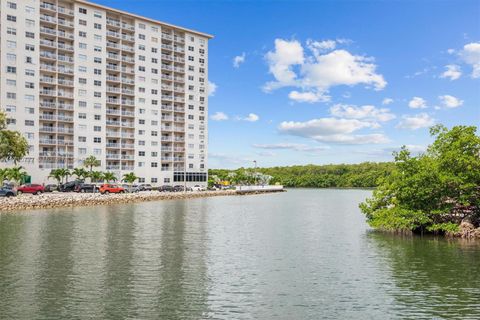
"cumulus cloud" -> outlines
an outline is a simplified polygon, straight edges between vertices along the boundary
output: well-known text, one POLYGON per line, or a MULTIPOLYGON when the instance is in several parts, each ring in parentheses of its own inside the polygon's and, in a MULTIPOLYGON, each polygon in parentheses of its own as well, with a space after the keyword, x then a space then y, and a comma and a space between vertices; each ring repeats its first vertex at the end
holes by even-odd
POLYGON ((224 121, 229 119, 228 115, 223 112, 217 112, 209 117, 211 118, 209 119, 216 121, 224 121))
POLYGON ((210 96, 214 96, 216 91, 218 87, 216 84, 210 81, 208 83, 208 95, 210 96))
POLYGON ((321 101, 324 102, 330 101, 330 96, 317 92, 299 92, 295 90, 289 93, 289 98, 294 101, 299 102, 313 103, 321 101))
POLYGON ((457 98, 453 96, 449 95, 443 95, 438 97, 443 107, 444 106, 446 108, 456 108, 462 105, 464 101, 457 98))
POLYGON ((234 57, 233 60, 233 64, 234 68, 239 68, 241 64, 243 64, 245 62, 246 54, 244 51, 242 54, 234 57))
POLYGON ((421 114, 413 115, 406 115, 402 116, 402 119, 397 126, 397 128, 407 129, 411 130, 415 130, 432 126, 435 122, 435 119, 431 118, 427 113, 419 113, 421 114))
POLYGON ((426 100, 420 97, 413 97, 409 102, 408 106, 413 109, 422 109, 427 108, 426 101, 426 100))
POLYGON ((278 128, 281 133, 313 139, 320 142, 327 142, 343 144, 360 144, 381 143, 385 143, 390 140, 382 134, 368 134, 360 135, 351 133, 364 128, 375 128, 376 124, 366 121, 361 121, 357 119, 318 118, 303 122, 286 121, 281 123, 278 128))
POLYGON ((315 100, 314 96, 325 97, 331 87, 342 85, 353 86, 363 84, 381 91, 387 84, 382 75, 376 72, 377 67, 373 62, 373 58, 352 54, 348 51, 343 49, 336 49, 337 43, 342 43, 338 40, 307 41, 306 48, 297 40, 275 39, 275 50, 268 52, 265 57, 269 66, 269 71, 276 80, 268 82, 264 85, 264 90, 268 92, 279 88, 286 87, 300 88, 304 92, 292 91, 288 97, 304 102, 316 102, 322 99, 315 100))
POLYGON ((385 98, 382 100, 382 104, 384 105, 388 105, 394 102, 395 101, 391 98, 385 98))
POLYGON ((472 72, 471 77, 474 78, 480 78, 480 42, 475 42, 477 43, 472 43, 466 44, 463 48, 459 53, 460 58, 467 64, 471 66, 472 68, 472 72))
POLYGON ((460 78, 462 74, 460 66, 452 64, 448 65, 446 65, 445 68, 446 70, 439 76, 442 78, 447 78, 451 80, 451 81, 456 80, 460 78))
POLYGON ((249 113, 248 116, 244 117, 237 117, 238 120, 248 121, 249 122, 255 122, 259 120, 260 118, 259 116, 253 113, 249 113))
POLYGON ((386 108, 376 108, 375 106, 369 105, 360 106, 350 105, 336 104, 330 108, 330 112, 333 116, 346 118, 351 119, 360 119, 372 121, 387 122, 397 117, 394 114, 390 112, 390 110, 386 108))
POLYGON ((308 152, 314 152, 323 151, 330 148, 326 147, 328 146, 309 146, 304 144, 290 143, 278 143, 276 144, 254 144, 253 147, 262 149, 273 150, 290 150, 308 152))

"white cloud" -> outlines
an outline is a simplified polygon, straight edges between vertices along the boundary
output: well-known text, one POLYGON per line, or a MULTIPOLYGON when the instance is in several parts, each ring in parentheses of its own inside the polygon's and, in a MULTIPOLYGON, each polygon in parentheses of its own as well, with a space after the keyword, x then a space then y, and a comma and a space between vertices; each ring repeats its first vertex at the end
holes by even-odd
POLYGON ((473 69, 472 72, 471 77, 474 78, 480 78, 480 42, 476 42, 478 43, 472 43, 466 44, 463 48, 459 53, 459 55, 466 64, 471 65, 473 69))
POLYGON ((247 117, 237 117, 237 120, 241 120, 245 121, 254 122, 258 121, 260 118, 259 116, 253 113, 249 113, 247 117))
POLYGON ((326 95, 322 93, 314 92, 299 92, 295 90, 289 93, 289 97, 290 99, 298 102, 302 102, 313 103, 320 101, 325 102, 330 100, 330 96, 326 95))
POLYGON ((330 108, 330 112, 333 116, 351 119, 360 119, 372 121, 377 121, 384 122, 392 120, 397 117, 386 108, 377 108, 371 105, 360 106, 336 104, 330 108))
POLYGON ((218 121, 224 121, 229 119, 228 115, 223 112, 217 112, 214 114, 210 116, 211 120, 218 121))
POLYGON ((325 146, 309 146, 304 144, 288 143, 278 143, 276 144, 254 144, 253 147, 262 149, 273 150, 292 150, 296 151, 313 152, 323 151, 329 149, 329 147, 325 146))
POLYGON ((214 96, 216 91, 218 87, 216 84, 210 81, 208 83, 208 95, 210 96, 214 96))
POLYGON ((385 98, 382 100, 382 104, 384 105, 388 105, 394 102, 395 101, 391 98, 385 98))
MULTIPOLYGON (((270 72, 276 80, 265 83, 264 90, 268 92, 283 87, 301 88, 303 92, 313 92, 320 96, 326 96, 331 87, 342 85, 353 86, 363 84, 370 86, 377 90, 383 89, 387 84, 382 75, 376 73, 377 66, 373 63, 373 58, 353 54, 343 49, 335 49, 337 43, 344 43, 339 40, 307 41, 306 47, 311 54, 305 54, 305 49, 299 41, 291 40, 275 39, 275 50, 267 53, 265 57, 268 63, 270 72)), ((299 91, 292 91, 289 96, 294 99, 299 97, 299 91)), ((310 93, 309 98, 300 100, 306 102, 315 102, 310 93)))
POLYGON ((452 64, 445 66, 446 70, 439 76, 442 78, 448 78, 451 80, 456 80, 460 78, 462 74, 460 66, 452 64))
POLYGON ((443 95, 438 97, 442 105, 447 108, 456 108, 462 105, 464 101, 457 98, 453 96, 449 95, 443 95))
POLYGON ((233 64, 234 68, 239 68, 241 64, 245 62, 246 54, 244 51, 242 54, 234 57, 233 60, 233 64))
POLYGON ((426 101, 426 100, 420 97, 413 97, 409 102, 408 106, 413 109, 422 109, 427 108, 426 101))
POLYGON ((313 139, 320 142, 328 142, 344 144, 360 144, 381 143, 385 143, 390 140, 382 134, 376 134, 354 135, 353 132, 365 128, 375 128, 376 124, 369 122, 352 119, 321 118, 317 119, 313 119, 305 122, 295 122, 291 121, 287 122, 282 122, 278 128, 281 133, 313 139))
POLYGON ((432 126, 435 122, 435 119, 431 118, 428 114, 424 113, 422 113, 415 115, 410 115, 412 116, 406 115, 402 116, 402 119, 397 126, 397 128, 415 130, 432 126))

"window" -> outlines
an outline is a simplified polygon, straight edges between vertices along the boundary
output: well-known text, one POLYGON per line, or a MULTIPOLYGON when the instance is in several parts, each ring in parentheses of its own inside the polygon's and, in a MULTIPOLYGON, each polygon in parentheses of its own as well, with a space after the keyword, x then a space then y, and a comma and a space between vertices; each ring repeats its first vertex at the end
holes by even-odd
POLYGON ((16 93, 11 92, 7 92, 7 99, 16 99, 16 93))
POLYGON ((87 106, 87 102, 85 101, 79 101, 79 107, 82 108, 86 108, 87 106))
POLYGON ((86 155, 87 151, 87 149, 85 148, 78 148, 78 151, 79 155, 86 155))
POLYGON ((25 120, 25 126, 34 126, 34 121, 32 120, 25 120))
POLYGON ((156 162, 152 162, 151 165, 152 168, 154 168, 158 167, 158 163, 156 162))
POLYGON ((16 22, 16 16, 8 15, 7 16, 7 20, 9 21, 16 22))
POLYGON ((101 20, 102 16, 102 13, 97 11, 94 12, 94 17, 96 18, 100 18, 101 20))
POLYGON ((6 112, 12 112, 10 113, 16 112, 16 106, 12 105, 7 105, 5 109, 6 112))
POLYGON ((102 52, 102 47, 98 46, 95 46, 94 49, 95 52, 102 52))
POLYGON ((141 55, 139 55, 138 58, 140 61, 145 61, 145 56, 141 55))
POLYGON ((32 32, 26 32, 25 34, 26 38, 30 38, 34 39, 35 38, 35 34, 32 32))
POLYGON ((84 66, 79 66, 78 69, 78 71, 83 73, 87 72, 87 68, 84 66))
POLYGON ((80 7, 79 9, 79 13, 86 14, 87 14, 87 9, 83 8, 80 7))
POLYGON ((96 114, 95 116, 94 114, 94 120, 101 120, 101 115, 96 114))
POLYGON ((7 27, 7 34, 12 35, 16 35, 16 28, 7 27))
POLYGON ((78 116, 79 119, 86 119, 86 113, 79 113, 78 116))
POLYGON ((7 4, 8 8, 13 9, 17 9, 17 4, 12 2, 7 2, 7 4))
POLYGON ((87 21, 85 20, 79 19, 79 24, 85 26, 87 25, 87 21))
POLYGON ((35 21, 30 19, 26 19, 25 22, 26 26, 29 27, 34 27, 35 25, 35 21))
POLYGON ((102 74, 102 70, 100 69, 94 69, 94 74, 97 75, 101 75, 102 74))
POLYGON ((16 67, 11 66, 7 66, 7 73, 16 74, 16 67))
POLYGON ((25 88, 30 89, 34 89, 35 87, 33 82, 26 82, 25 84, 25 88))
POLYGON ((17 48, 16 47, 16 42, 14 41, 7 41, 7 47, 13 49, 17 48))
POLYGON ((94 126, 94 132, 101 132, 101 126, 94 126))
POLYGON ((86 142, 87 140, 88 139, 84 136, 79 136, 78 138, 78 142, 86 142))
POLYGON ((94 97, 100 98, 102 95, 102 93, 100 92, 94 92, 94 97))
POLYGON ((144 40, 145 40, 145 36, 146 35, 142 34, 137 35, 139 36, 139 39, 144 40))
POLYGON ((158 179, 154 177, 151 178, 151 183, 157 183, 158 179))
POLYGON ((6 83, 7 85, 12 86, 16 86, 16 80, 8 79, 7 78, 6 83))
POLYGON ((79 35, 80 37, 84 37, 84 39, 87 35, 87 33, 83 31, 79 31, 79 35))
POLYGON ((35 71, 30 69, 26 69, 25 71, 25 75, 28 76, 35 76, 35 71))
POLYGON ((94 137, 94 138, 93 142, 96 143, 101 143, 101 137, 94 137))
POLYGON ((28 114, 33 114, 35 113, 35 109, 32 107, 25 107, 25 112, 28 114))
POLYGON ((142 23, 139 23, 138 27, 141 29, 146 29, 146 25, 142 23))
POLYGON ((194 51, 194 47, 193 46, 189 46, 188 49, 190 51, 194 51))
POLYGON ((13 124, 14 126, 16 123, 16 119, 8 118, 7 119, 7 125, 13 124))
POLYGON ((101 86, 102 85, 102 81, 96 80, 94 80, 94 85, 97 86, 101 86))
POLYGON ((100 30, 102 29, 102 25, 98 23, 94 23, 94 28, 100 30))
POLYGON ((145 151, 139 151, 138 154, 140 156, 145 156, 145 151))
POLYGON ((87 49, 87 44, 85 43, 79 43, 79 48, 82 49, 87 49))

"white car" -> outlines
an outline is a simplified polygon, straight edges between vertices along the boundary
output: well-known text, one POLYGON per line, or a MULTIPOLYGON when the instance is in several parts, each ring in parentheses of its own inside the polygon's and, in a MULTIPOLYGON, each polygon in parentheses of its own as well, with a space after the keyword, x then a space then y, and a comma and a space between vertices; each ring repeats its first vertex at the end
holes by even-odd
POLYGON ((198 185, 196 185, 192 187, 192 191, 206 191, 206 188, 202 186, 198 185))

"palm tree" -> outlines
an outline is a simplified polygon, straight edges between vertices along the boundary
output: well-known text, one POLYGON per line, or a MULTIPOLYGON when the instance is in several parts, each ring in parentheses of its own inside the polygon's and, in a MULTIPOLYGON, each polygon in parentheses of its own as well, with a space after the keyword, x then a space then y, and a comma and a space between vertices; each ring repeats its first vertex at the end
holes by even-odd
POLYGON ((123 181, 129 184, 133 184, 138 178, 135 174, 134 172, 130 172, 123 175, 123 181))
POLYGON ((103 174, 103 178, 107 183, 111 181, 114 181, 114 183, 117 179, 116 175, 114 173, 110 172, 106 172, 104 173, 103 174))
POLYGON ((48 178, 52 178, 56 180, 58 184, 61 184, 63 177, 62 172, 58 170, 61 170, 59 169, 52 169, 49 174, 48 178))
POLYGON ((103 179, 104 174, 100 171, 91 171, 88 176, 90 177, 92 183, 95 182, 97 182, 103 179))
POLYGON ((79 179, 83 180, 88 176, 88 172, 83 168, 74 168, 72 172, 72 174, 76 176, 79 179))
POLYGON ((20 184, 25 181, 28 176, 27 172, 23 170, 23 168, 22 166, 19 166, 15 167, 8 169, 8 177, 11 181, 12 180, 18 184, 20 184))
POLYGON ((100 160, 99 160, 94 156, 93 155, 88 157, 83 161, 83 165, 90 168, 89 169, 90 173, 92 173, 93 167, 99 167, 101 164, 100 160))
POLYGON ((7 168, 1 169, 0 167, 0 183, 4 184, 3 183, 3 181, 8 179, 8 173, 9 169, 7 168))

